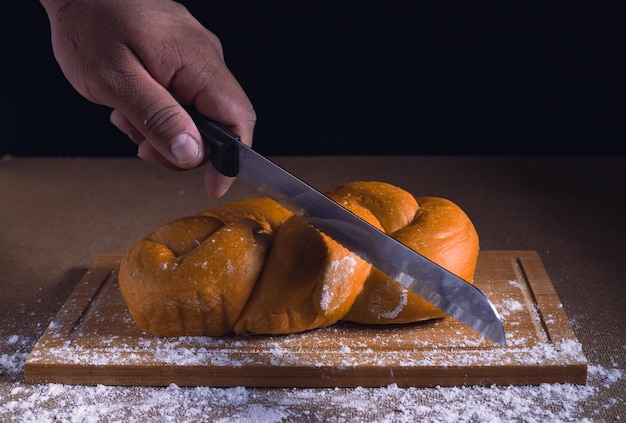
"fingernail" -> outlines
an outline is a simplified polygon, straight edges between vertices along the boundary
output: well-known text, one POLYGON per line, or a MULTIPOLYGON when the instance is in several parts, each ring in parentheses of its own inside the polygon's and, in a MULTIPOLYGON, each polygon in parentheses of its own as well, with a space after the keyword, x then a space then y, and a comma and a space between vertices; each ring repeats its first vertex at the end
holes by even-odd
POLYGON ((199 145, 189 134, 183 133, 175 137, 171 145, 171 152, 173 156, 179 163, 184 164, 188 163, 194 160, 198 156, 199 152, 199 145))

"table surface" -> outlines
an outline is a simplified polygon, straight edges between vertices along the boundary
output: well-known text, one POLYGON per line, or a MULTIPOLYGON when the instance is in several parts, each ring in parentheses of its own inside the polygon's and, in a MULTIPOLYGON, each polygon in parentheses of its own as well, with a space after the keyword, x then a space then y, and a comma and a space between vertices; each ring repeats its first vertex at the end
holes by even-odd
POLYGON ((100 386, 28 385, 23 380, 23 361, 82 276, 100 253, 122 253, 153 229, 173 219, 199 212, 223 203, 255 195, 252 191, 238 183, 219 201, 204 195, 201 169, 177 173, 136 159, 20 158, 5 156, 0 162, 0 320, 0 421, 20 421, 35 417, 42 421, 140 421, 152 417, 160 421, 237 420, 286 421, 296 419, 307 421, 411 421, 423 419, 434 421, 514 421, 522 418, 528 421, 613 421, 626 416, 626 321, 624 313, 626 232, 626 157, 443 157, 411 156, 273 157, 276 162, 323 191, 348 181, 375 180, 392 183, 418 196, 432 195, 449 198, 465 210, 477 227, 482 250, 537 250, 565 309, 588 362, 589 376, 587 385, 556 384, 522 387, 400 388, 394 385, 378 388, 291 389, 180 387, 173 385, 165 388, 100 386))

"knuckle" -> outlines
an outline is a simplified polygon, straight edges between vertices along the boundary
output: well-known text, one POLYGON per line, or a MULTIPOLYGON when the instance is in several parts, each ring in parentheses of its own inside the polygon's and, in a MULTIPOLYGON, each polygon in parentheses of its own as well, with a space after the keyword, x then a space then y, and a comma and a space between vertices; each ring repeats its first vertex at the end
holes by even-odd
POLYGON ((180 111, 178 107, 174 105, 165 105, 167 106, 147 107, 142 113, 143 120, 142 122, 146 130, 147 134, 154 136, 158 136, 163 134, 172 132, 176 126, 177 118, 180 114, 180 111))
POLYGON ((217 35, 210 31, 209 30, 207 35, 209 39, 209 41, 217 50, 221 52, 223 49, 223 47, 220 39, 217 35))

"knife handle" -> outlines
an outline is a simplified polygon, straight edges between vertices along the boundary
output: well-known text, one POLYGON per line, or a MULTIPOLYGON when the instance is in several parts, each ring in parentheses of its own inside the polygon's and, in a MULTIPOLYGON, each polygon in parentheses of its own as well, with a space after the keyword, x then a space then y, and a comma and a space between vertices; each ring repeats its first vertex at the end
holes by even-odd
POLYGON ((237 143, 241 142, 239 136, 220 123, 201 115, 198 111, 192 108, 185 108, 192 118, 203 138, 210 150, 209 155, 209 159, 215 169, 225 176, 233 177, 237 176, 239 169, 239 150, 237 147, 237 143))

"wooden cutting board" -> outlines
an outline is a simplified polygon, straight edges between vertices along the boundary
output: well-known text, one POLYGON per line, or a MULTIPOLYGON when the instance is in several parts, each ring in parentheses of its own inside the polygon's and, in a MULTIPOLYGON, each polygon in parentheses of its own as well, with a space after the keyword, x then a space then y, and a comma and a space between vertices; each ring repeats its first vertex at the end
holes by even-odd
POLYGON ((138 330, 128 313, 117 283, 120 255, 101 255, 87 272, 27 358, 24 368, 25 380, 31 383, 48 383, 164 386, 174 383, 180 386, 315 387, 372 387, 393 384, 400 386, 514 385, 564 382, 586 384, 587 364, 565 312, 537 253, 533 251, 484 251, 480 254, 474 282, 490 299, 501 316, 505 327, 507 342, 506 348, 491 342, 452 318, 417 324, 374 327, 343 323, 328 328, 286 336, 249 336, 158 338, 138 330))

